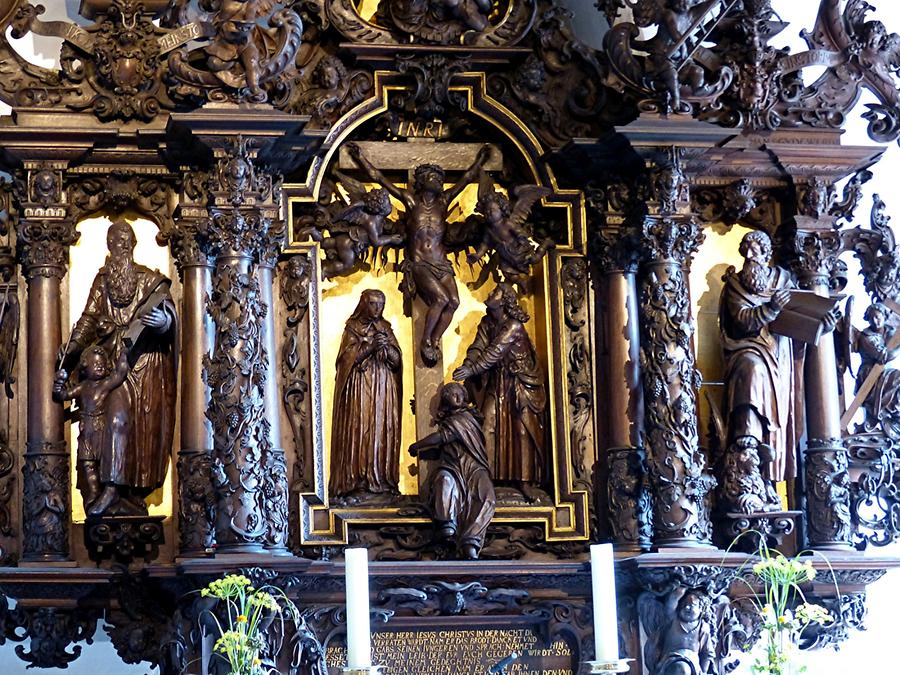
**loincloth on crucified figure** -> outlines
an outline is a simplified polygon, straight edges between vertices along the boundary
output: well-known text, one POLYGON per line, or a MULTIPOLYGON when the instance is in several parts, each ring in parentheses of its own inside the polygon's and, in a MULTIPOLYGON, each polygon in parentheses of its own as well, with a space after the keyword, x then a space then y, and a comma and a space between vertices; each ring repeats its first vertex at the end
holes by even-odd
POLYGON ((416 282, 421 275, 427 275, 441 284, 445 278, 454 276, 454 271, 449 260, 437 261, 415 261, 407 259, 400 263, 399 269, 402 275, 402 281, 398 287, 407 302, 411 303, 416 297, 421 296, 426 305, 431 305, 436 298, 429 297, 428 286, 416 282))

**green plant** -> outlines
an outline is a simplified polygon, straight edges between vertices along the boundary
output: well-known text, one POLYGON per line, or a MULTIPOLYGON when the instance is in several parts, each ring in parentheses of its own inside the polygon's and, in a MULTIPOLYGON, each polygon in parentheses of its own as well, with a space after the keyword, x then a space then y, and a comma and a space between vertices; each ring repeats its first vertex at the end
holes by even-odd
POLYGON ((764 651, 763 655, 756 659, 751 669, 756 675, 785 675, 804 672, 805 666, 796 663, 799 636, 802 631, 812 624, 825 625, 833 620, 826 608, 806 601, 801 585, 814 579, 817 573, 810 560, 802 560, 798 557, 789 558, 777 551, 772 551, 763 543, 758 550, 759 560, 752 567, 752 577, 756 583, 744 580, 755 592, 755 587, 761 587, 762 594, 752 593, 750 597, 760 617, 764 651))
POLYGON ((259 655, 264 645, 264 632, 276 618, 281 621, 283 612, 291 612, 295 607, 281 590, 273 587, 254 588, 248 578, 242 575, 228 575, 211 583, 201 591, 201 596, 216 601, 217 608, 208 610, 219 630, 220 636, 215 643, 214 650, 228 661, 233 675, 261 675, 266 672, 259 655))

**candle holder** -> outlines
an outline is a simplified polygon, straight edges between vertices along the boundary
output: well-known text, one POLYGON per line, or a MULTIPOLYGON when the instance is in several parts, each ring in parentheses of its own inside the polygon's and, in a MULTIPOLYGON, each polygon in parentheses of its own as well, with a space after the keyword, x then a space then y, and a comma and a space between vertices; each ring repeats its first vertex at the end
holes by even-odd
POLYGON ((598 673, 627 673, 630 669, 630 663, 634 659, 620 659, 612 661, 590 661, 584 662, 582 669, 582 675, 588 675, 598 673))
POLYGON ((359 668, 348 668, 346 667, 342 669, 342 675, 378 675, 384 666, 375 665, 359 668))

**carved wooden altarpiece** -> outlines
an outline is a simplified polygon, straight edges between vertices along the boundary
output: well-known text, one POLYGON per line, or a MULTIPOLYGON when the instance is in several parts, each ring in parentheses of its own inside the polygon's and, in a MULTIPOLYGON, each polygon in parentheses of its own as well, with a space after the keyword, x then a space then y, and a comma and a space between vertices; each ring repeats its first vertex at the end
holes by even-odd
POLYGON ((635 673, 669 674, 665 649, 683 604, 696 603, 709 641, 690 655, 710 673, 725 674, 760 630, 739 579, 760 539, 790 554, 806 549, 827 553, 838 587, 825 565, 807 590, 837 617, 833 624, 803 633, 804 649, 837 644, 865 619, 865 588, 897 563, 858 551, 897 540, 900 383, 893 368, 900 254, 878 198, 868 227, 855 226, 855 211, 883 147, 841 145, 842 129, 864 89, 878 100, 863 112, 876 144, 900 138, 900 43, 861 0, 822 0, 804 35, 810 49, 794 55, 769 44, 785 27, 766 0, 597 0, 611 28, 591 47, 574 36, 571 12, 559 1, 82 0, 81 19, 53 20, 25 0, 0 0, 0 99, 12 108, 0 126, 0 377, 8 404, 0 411, 0 643, 30 641, 17 655, 36 667, 66 667, 103 621, 122 660, 151 663, 164 674, 224 671, 210 651, 217 634, 196 590, 221 573, 238 571, 284 589, 302 611, 296 622, 266 635, 265 662, 283 672, 321 675, 342 658, 345 624, 342 557, 347 545, 370 549, 376 658, 400 672, 483 672, 517 650, 530 672, 575 672, 593 656, 588 545, 607 540, 616 545, 620 644, 635 673), (692 262, 705 238, 737 226, 755 232, 740 243, 745 269, 730 272, 722 298, 722 347, 731 372, 789 378, 765 355, 791 344, 790 414, 741 397, 741 375, 726 375, 721 395, 704 401, 689 287, 692 262), (858 257, 873 307, 862 330, 850 307, 822 318, 823 336, 809 344, 769 327, 799 289, 826 296, 844 289, 849 253, 858 257), (70 334, 65 326, 71 249, 97 214, 109 218, 108 257, 70 334), (134 262, 136 217, 151 221, 172 262, 172 278, 134 262), (61 39, 58 68, 30 64, 9 40, 31 34, 61 39), (855 388, 849 382, 856 352, 863 356, 855 388), (810 85, 802 72, 816 65, 823 74, 810 85))

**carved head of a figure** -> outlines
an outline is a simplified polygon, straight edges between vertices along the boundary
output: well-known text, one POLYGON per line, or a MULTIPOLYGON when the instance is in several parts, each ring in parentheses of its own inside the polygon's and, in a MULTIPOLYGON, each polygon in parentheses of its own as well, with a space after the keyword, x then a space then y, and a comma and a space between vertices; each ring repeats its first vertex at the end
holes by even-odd
POLYGON ((343 64, 337 57, 329 55, 322 58, 316 66, 313 72, 313 80, 319 87, 329 90, 336 90, 347 77, 347 71, 343 64))
POLYGON ((767 265, 771 259, 772 251, 772 245, 771 240, 768 234, 762 231, 752 231, 745 235, 741 241, 739 248, 740 254, 747 260, 763 265, 767 265))
POLYGON ((136 236, 131 226, 125 220, 116 220, 109 228, 107 234, 107 246, 110 253, 113 257, 118 258, 126 257, 131 258, 133 252, 136 245, 136 236))
POLYGON ((504 196, 498 192, 492 191, 478 200, 476 207, 476 211, 484 217, 488 223, 492 224, 501 222, 510 215, 511 209, 509 200, 504 196))
POLYGON ((366 211, 373 215, 381 216, 385 217, 390 215, 393 209, 388 192, 382 188, 377 188, 366 193, 364 200, 364 207, 366 211))
POLYGON ((880 329, 884 327, 889 316, 889 311, 884 304, 877 302, 871 305, 866 309, 864 317, 867 322, 875 329, 880 329))
POLYGON ((689 589, 679 601, 676 614, 679 620, 686 624, 692 624, 698 622, 702 617, 708 602, 707 598, 703 594, 689 589))
POLYGON ((488 314, 495 319, 500 319, 504 317, 523 323, 529 321, 529 316, 519 304, 517 295, 513 287, 507 283, 500 283, 496 287, 489 295, 485 303, 488 314))
POLYGON ((433 164, 424 164, 416 167, 414 174, 414 191, 418 193, 421 192, 429 192, 438 193, 443 191, 445 172, 441 167, 433 164))
POLYGON ((111 371, 111 366, 109 357, 105 350, 98 346, 93 346, 83 351, 79 362, 81 375, 85 379, 95 381, 101 380, 107 377, 111 371))
POLYGON ((468 394, 464 386, 455 382, 444 384, 441 390, 440 406, 442 410, 449 411, 459 410, 467 407, 468 403, 468 394))

